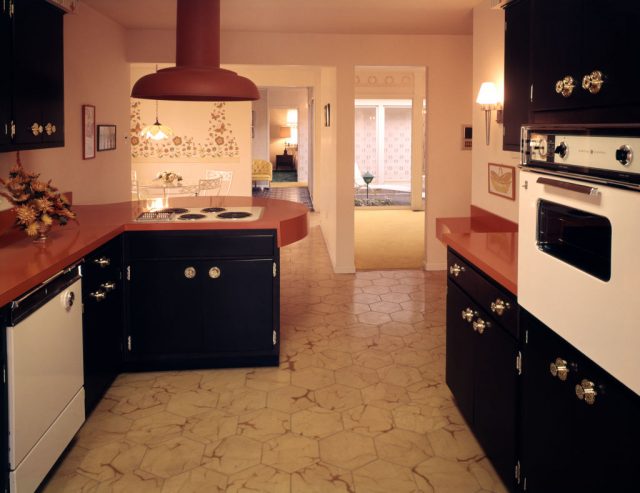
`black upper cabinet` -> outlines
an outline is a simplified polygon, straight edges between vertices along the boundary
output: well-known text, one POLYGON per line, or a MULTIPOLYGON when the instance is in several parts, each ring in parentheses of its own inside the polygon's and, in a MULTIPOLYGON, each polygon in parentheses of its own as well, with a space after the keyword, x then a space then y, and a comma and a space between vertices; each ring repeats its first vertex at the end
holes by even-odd
POLYGON ((635 122, 640 121, 640 93, 637 89, 637 81, 640 74, 640 67, 633 62, 640 48, 640 40, 637 35, 637 26, 640 21, 640 2, 623 1, 615 2, 605 2, 593 0, 533 0, 531 29, 532 53, 531 81, 533 86, 531 109, 533 122, 576 123, 612 123, 635 122))
POLYGON ((0 59, 4 68, 0 72, 0 149, 10 143, 11 137, 11 71, 7 69, 11 54, 11 20, 6 2, 3 2, 2 10, 0 13, 0 59))
POLYGON ((520 144, 520 127, 528 121, 530 90, 530 35, 529 31, 530 21, 530 2, 526 0, 509 4, 505 9, 505 69, 504 73, 505 85, 503 119, 504 123, 503 150, 518 151, 520 144))
POLYGON ((3 124, 8 129, 9 139, 4 138, 2 142, 4 151, 64 146, 64 74, 63 51, 63 12, 44 0, 14 0, 13 14, 8 21, 12 37, 9 50, 2 49, 2 65, 9 68, 10 80, 0 82, 4 85, 8 83, 10 88, 8 92, 11 111, 8 120, 4 109, 2 110, 3 124))

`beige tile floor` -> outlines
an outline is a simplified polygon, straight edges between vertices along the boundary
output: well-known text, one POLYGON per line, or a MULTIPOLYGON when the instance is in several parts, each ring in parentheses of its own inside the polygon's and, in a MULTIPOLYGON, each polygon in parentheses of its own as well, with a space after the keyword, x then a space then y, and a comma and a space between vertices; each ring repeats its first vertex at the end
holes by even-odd
POLYGON ((419 271, 371 271, 348 275, 333 275, 319 226, 312 226, 308 238, 281 250, 281 367, 126 374, 120 375, 94 413, 89 417, 69 451, 44 488, 44 492, 287 492, 482 493, 506 491, 458 411, 444 382, 445 324, 445 274, 419 271))

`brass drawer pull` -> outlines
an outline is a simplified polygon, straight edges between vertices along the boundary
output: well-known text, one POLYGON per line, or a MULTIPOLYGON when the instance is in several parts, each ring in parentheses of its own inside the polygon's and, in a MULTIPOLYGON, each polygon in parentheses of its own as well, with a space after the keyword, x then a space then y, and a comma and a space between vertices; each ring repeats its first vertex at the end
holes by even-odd
POLYGON ((462 309, 461 315, 463 320, 470 323, 473 319, 476 314, 471 308, 467 308, 463 310, 462 309))
POLYGON ((90 296, 94 298, 98 303, 106 298, 106 294, 104 291, 100 290, 93 292, 90 293, 90 296))
POLYGON ((454 263, 449 269, 449 273, 455 278, 457 278, 460 274, 466 270, 464 266, 461 266, 456 263, 454 263))
POLYGON ((568 367, 567 361, 559 357, 554 362, 550 363, 549 368, 550 372, 553 377, 556 377, 562 381, 566 381, 569 371, 570 371, 568 367))
POLYGON ((564 98, 570 97, 575 87, 575 81, 572 76, 567 75, 563 79, 556 81, 555 89, 556 93, 561 94, 564 98))
POLYGON ((104 268, 110 265, 110 259, 106 257, 102 256, 100 258, 96 259, 94 259, 94 263, 98 265, 102 268, 104 268))
POLYGON ((489 323, 480 318, 476 319, 472 324, 473 329, 481 335, 485 332, 484 331, 491 325, 489 323))
POLYGON ((594 405, 597 394, 594 383, 584 378, 579 385, 578 383, 575 387, 575 393, 579 400, 583 400, 587 405, 594 405))
POLYGON ((215 279, 219 278, 221 276, 221 272, 220 268, 216 267, 211 267, 213 268, 210 268, 208 273, 210 278, 215 279))
POLYGON ((500 298, 498 298, 493 302, 491 302, 490 307, 491 311, 497 315, 502 316, 506 310, 510 309, 510 303, 505 301, 500 298))
POLYGON ((116 283, 114 282, 108 281, 102 284, 101 283, 101 288, 102 288, 107 292, 113 291, 116 287, 116 283))
POLYGON ((190 279, 191 279, 195 278, 196 274, 197 273, 195 268, 191 266, 190 266, 186 268, 185 267, 184 274, 185 278, 190 279))
POLYGON ((582 88, 587 91, 591 94, 595 94, 599 93, 604 83, 604 76, 601 71, 597 70, 593 70, 590 74, 585 75, 582 80, 582 88))

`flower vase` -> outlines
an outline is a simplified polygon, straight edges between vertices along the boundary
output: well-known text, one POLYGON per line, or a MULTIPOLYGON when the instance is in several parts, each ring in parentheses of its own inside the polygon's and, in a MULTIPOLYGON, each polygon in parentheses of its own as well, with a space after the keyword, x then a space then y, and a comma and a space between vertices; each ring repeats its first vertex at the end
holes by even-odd
POLYGON ((44 243, 48 238, 48 234, 50 229, 50 225, 39 224, 37 236, 34 238, 33 242, 38 243, 44 243))

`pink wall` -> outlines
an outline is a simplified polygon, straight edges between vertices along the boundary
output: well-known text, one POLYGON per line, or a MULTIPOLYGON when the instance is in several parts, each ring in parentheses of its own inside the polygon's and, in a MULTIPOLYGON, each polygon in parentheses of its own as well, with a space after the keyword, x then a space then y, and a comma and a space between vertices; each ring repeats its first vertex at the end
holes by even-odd
MULTIPOLYGON (((130 200, 130 151, 127 138, 129 125, 129 65, 125 58, 125 32, 123 28, 86 5, 81 4, 77 13, 64 15, 65 103, 65 147, 20 152, 22 163, 26 169, 41 172, 41 179, 52 179, 54 185, 62 190, 73 192, 74 202, 79 204, 102 203, 130 200), (94 160, 82 160, 81 108, 84 103, 96 106, 96 124, 117 124, 117 150, 97 152, 94 160)), ((6 177, 9 169, 15 162, 15 152, 0 153, 0 175, 6 177)), ((5 202, 0 208, 8 207, 5 202)))

